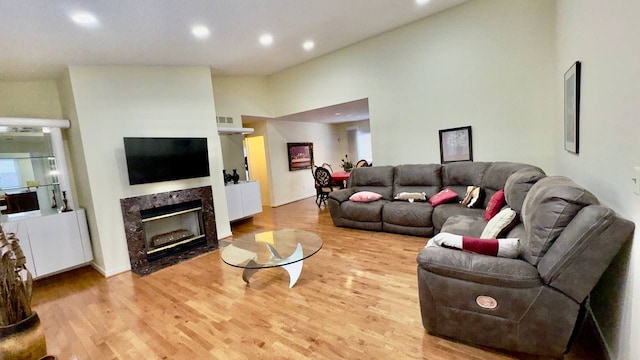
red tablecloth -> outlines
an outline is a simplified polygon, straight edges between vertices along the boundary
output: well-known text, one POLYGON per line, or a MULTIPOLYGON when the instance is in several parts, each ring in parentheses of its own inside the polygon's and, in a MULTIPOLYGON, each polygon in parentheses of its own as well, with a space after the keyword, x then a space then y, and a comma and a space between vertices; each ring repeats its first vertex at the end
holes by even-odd
POLYGON ((338 182, 348 180, 350 175, 350 172, 340 171, 336 171, 331 174, 331 180, 334 182, 338 182))

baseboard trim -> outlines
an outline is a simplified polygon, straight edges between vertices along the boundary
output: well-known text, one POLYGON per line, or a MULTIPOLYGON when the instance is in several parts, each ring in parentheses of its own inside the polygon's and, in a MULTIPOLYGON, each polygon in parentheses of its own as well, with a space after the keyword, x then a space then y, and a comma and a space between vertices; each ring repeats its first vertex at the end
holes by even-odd
POLYGON ((277 203, 271 206, 273 208, 289 204, 303 200, 313 197, 315 197, 315 195, 306 195, 302 197, 297 199, 289 200, 285 202, 277 203))
POLYGON ((612 360, 611 351, 605 339, 601 328, 590 306, 587 306, 587 315, 588 321, 590 321, 596 330, 600 344, 604 350, 605 354, 606 360, 612 360))
POLYGON ((97 271, 107 278, 118 274, 126 272, 131 270, 131 268, 129 267, 125 267, 109 271, 108 272, 96 263, 95 262, 91 262, 91 266, 97 271))

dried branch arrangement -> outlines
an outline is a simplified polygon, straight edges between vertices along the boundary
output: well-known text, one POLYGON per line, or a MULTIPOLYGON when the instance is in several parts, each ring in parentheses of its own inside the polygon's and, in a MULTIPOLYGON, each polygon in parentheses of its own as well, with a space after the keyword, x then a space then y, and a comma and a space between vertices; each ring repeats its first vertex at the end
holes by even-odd
POLYGON ((26 318, 31 315, 32 276, 25 266, 26 259, 17 239, 13 233, 9 233, 5 235, 4 231, 0 225, 0 326, 6 326, 14 324, 26 318))

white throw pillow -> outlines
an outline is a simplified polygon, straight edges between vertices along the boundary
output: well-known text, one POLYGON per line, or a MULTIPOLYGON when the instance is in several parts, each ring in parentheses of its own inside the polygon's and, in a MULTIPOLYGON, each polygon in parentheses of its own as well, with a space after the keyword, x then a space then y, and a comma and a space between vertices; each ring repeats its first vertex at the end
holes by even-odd
POLYGON ((469 208, 472 208, 479 204, 478 201, 480 198, 481 192, 481 188, 477 186, 468 186, 467 191, 464 197, 460 202, 463 205, 469 208))
POLYGON ((486 225, 480 237, 486 239, 496 239, 500 232, 512 223, 515 219, 517 215, 515 211, 508 207, 506 207, 497 214, 492 218, 489 221, 486 225))
POLYGON ((411 192, 402 192, 397 194, 394 198, 396 200, 406 200, 410 202, 417 201, 426 201, 426 193, 422 192, 423 193, 411 192))

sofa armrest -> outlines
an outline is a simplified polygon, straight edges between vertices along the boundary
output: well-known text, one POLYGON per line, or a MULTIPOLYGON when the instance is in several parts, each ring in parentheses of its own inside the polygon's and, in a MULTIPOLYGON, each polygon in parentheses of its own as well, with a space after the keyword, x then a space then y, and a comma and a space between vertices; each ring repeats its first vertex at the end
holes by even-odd
POLYGON ((620 217, 612 210, 606 207, 598 205, 592 205, 584 208, 579 212, 563 231, 538 264, 538 270, 544 282, 570 296, 580 304, 591 291, 625 242, 631 238, 635 226, 632 222, 620 217))
POLYGON ((330 192, 329 195, 329 199, 332 199, 340 203, 344 202, 349 200, 349 197, 355 193, 355 190, 351 188, 346 188, 348 189, 343 189, 330 192))

